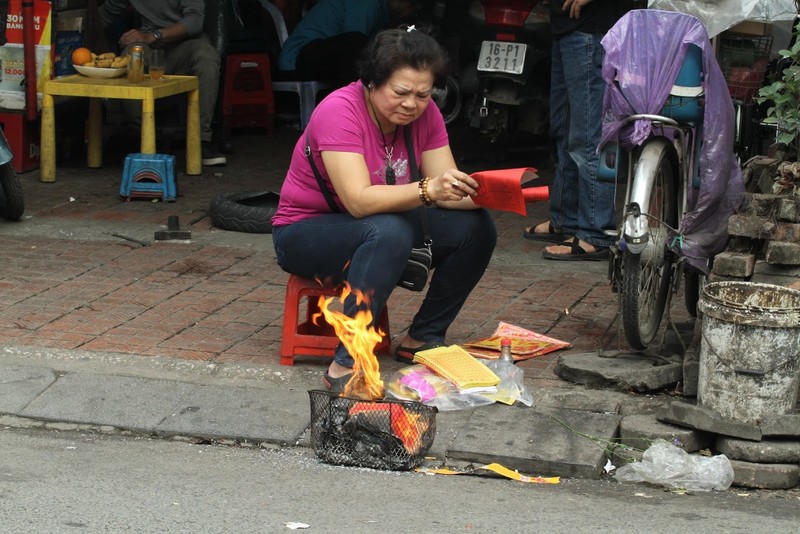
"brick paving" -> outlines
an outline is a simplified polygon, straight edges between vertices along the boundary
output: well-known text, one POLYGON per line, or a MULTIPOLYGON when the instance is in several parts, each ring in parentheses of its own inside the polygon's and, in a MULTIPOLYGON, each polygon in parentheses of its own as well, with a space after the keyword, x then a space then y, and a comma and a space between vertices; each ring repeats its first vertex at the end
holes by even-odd
MULTIPOLYGON (((22 175, 27 210, 22 223, 0 222, 0 345, 98 351, 224 363, 273 364, 278 360, 287 274, 277 268, 269 235, 231 233, 213 228, 206 213, 210 200, 219 192, 278 190, 297 131, 280 130, 271 135, 247 133, 234 138, 236 149, 227 167, 205 169, 201 177, 184 176, 182 154, 177 154, 179 200, 169 203, 138 198, 127 202, 118 196, 122 161, 111 162, 101 169, 85 169, 80 161, 59 164, 57 183, 40 183, 37 170, 22 175), (191 242, 152 241, 152 232, 164 228, 168 215, 178 215, 182 225, 192 230, 191 242)), ((552 382, 555 362, 560 355, 598 350, 601 336, 614 317, 617 302, 608 285, 606 262, 554 262, 541 259, 543 244, 522 239, 522 228, 547 217, 547 203, 530 204, 528 217, 496 212, 495 217, 499 232, 499 244, 489 268, 449 332, 447 341, 457 343, 491 334, 501 320, 572 343, 572 348, 523 362, 527 377, 552 382)), ((423 295, 398 289, 389 300, 390 324, 394 345, 401 339, 423 295)), ((298 365, 320 365, 320 358, 298 359, 298 365)))

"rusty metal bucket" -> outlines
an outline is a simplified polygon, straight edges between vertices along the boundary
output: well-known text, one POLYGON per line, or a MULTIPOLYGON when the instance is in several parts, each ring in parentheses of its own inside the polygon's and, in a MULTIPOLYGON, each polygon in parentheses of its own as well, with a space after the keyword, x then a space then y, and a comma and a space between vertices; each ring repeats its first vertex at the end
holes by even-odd
POLYGON ((800 291, 776 285, 744 282, 717 282, 705 285, 699 306, 703 316, 698 387, 698 404, 714 409, 724 417, 758 424, 765 417, 782 415, 793 411, 797 401, 800 382, 800 291))

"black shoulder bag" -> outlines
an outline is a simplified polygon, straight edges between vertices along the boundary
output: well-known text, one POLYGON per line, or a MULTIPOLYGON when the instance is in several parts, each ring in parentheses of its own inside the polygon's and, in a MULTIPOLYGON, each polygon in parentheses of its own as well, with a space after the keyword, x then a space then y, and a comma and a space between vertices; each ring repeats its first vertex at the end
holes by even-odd
MULTIPOLYGON (((426 209, 423 205, 421 209, 422 226, 424 238, 424 246, 420 248, 412 248, 411 253, 404 271, 397 285, 408 290, 419 292, 423 290, 427 282, 432 264, 432 240, 430 233, 426 209)), ((325 184, 314 162, 308 138, 307 131, 305 153, 309 161, 312 170, 325 199, 333 213, 337 213, 341 211, 335 202, 331 193, 325 184)), ((407 126, 404 130, 409 160, 409 165, 414 183, 419 181, 419 171, 414 153, 411 128, 407 126)))

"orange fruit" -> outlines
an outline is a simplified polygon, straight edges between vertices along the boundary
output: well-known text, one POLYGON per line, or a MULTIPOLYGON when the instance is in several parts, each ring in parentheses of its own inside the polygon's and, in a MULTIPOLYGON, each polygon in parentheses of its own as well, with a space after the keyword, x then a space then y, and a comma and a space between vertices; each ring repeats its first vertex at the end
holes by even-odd
POLYGON ((72 53, 71 58, 73 64, 82 65, 88 62, 92 61, 92 56, 91 52, 88 48, 83 47, 75 49, 72 53))

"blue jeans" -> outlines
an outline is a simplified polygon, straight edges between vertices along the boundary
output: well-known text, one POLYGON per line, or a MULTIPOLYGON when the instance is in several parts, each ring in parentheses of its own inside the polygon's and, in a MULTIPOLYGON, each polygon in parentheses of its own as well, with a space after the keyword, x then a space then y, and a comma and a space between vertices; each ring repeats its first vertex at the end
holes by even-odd
MULTIPOLYGON (((358 219, 343 213, 327 214, 273 229, 273 240, 278 264, 284 271, 308 278, 317 278, 337 283, 344 280, 369 296, 368 306, 375 322, 402 274, 412 247, 422 247, 423 239, 419 209, 403 213, 378 214, 358 219)), ((490 214, 484 209, 462 211, 431 208, 427 209, 432 246, 434 271, 426 295, 409 328, 409 335, 416 340, 444 342, 447 330, 486 269, 496 244, 497 232, 490 214)), ((351 294, 343 304, 343 312, 351 317, 367 306, 358 304, 351 294)), ((353 367, 353 359, 340 343, 334 361, 347 367, 353 367)))
POLYGON ((601 137, 603 101, 605 86, 601 73, 604 51, 600 43, 602 35, 573 32, 554 39, 552 46, 550 113, 550 132, 557 148, 557 162, 554 179, 550 192, 550 205, 551 223, 555 229, 572 234, 597 247, 608 247, 614 240, 603 231, 615 228, 614 213, 615 184, 599 179, 597 174, 598 162, 597 148, 601 137))

